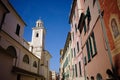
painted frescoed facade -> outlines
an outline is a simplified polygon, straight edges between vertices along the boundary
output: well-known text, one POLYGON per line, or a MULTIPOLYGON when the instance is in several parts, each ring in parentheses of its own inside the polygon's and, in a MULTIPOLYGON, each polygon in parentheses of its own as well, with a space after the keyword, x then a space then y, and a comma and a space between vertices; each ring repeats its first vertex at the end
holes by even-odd
POLYGON ((107 34, 109 41, 108 39, 111 51, 112 55, 111 53, 112 57, 115 70, 116 69, 115 73, 116 72, 115 74, 120 77, 120 0, 104 0, 106 1, 99 0, 100 4, 100 9, 104 11, 103 19, 104 19, 105 26, 107 34), (111 3, 108 3, 109 2, 111 3))
MULTIPOLYGON (((32 49, 31 50, 31 44, 24 40, 23 38, 24 26, 26 25, 24 21, 22 19, 17 13, 8 0, 0 0, 0 79, 3 80, 49 80, 49 61, 51 57, 50 53, 46 50, 44 49, 44 45, 43 43, 41 47, 39 46, 36 47, 34 43, 32 45, 33 47, 32 48, 35 49, 37 48, 39 50, 42 46, 41 56, 42 54, 43 58, 41 58, 35 54, 39 54, 35 52, 34 53, 32 49)), ((37 42, 39 45, 39 42, 44 43, 44 38, 42 38, 42 40, 37 42)), ((39 35, 43 35, 45 33, 41 32, 42 33, 38 34, 37 38, 39 38, 39 35)), ((38 30, 39 32, 39 29, 38 30)))

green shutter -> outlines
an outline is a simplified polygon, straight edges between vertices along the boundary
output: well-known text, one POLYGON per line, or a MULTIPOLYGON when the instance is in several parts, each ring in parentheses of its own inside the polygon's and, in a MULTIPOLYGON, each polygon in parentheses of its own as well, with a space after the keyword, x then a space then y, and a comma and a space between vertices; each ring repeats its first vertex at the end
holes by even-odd
POLYGON ((74 57, 76 57, 76 52, 74 47, 74 57))
POLYGON ((77 41, 77 49, 79 53, 79 43, 77 41))
POLYGON ((75 64, 75 66, 76 76, 77 78, 77 64, 75 64))
POLYGON ((88 63, 90 60, 90 55, 89 44, 88 43, 90 42, 87 41, 86 45, 88 58, 88 63))
POLYGON ((73 71, 73 78, 74 76, 74 65, 72 65, 73 71))
POLYGON ((91 40, 89 36, 89 40, 90 48, 90 53, 93 57, 93 54, 92 45, 91 40))
POLYGON ((79 69, 80 77, 82 75, 81 66, 81 62, 79 60, 79 69))
POLYGON ((85 23, 84 26, 84 31, 86 34, 86 23, 84 22, 85 23))
POLYGON ((94 33, 92 33, 92 35, 94 47, 95 55, 97 52, 96 44, 95 40, 94 33))

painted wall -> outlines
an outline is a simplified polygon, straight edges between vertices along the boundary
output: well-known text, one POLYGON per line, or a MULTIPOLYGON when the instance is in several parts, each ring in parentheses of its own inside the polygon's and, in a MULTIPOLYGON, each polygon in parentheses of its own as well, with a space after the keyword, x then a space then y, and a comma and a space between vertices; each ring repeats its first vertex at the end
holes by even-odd
POLYGON ((106 1, 99 0, 100 2, 101 10, 104 10, 104 14, 103 18, 105 23, 106 30, 109 41, 110 46, 112 54, 113 60, 113 62, 117 71, 117 73, 120 77, 120 0, 104 0, 106 1))

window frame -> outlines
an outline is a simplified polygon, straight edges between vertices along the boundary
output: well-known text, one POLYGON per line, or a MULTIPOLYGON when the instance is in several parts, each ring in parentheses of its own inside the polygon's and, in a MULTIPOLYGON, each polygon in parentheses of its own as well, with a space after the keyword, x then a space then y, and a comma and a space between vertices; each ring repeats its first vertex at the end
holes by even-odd
POLYGON ((16 32, 15 31, 16 35, 18 35, 19 37, 20 33, 20 25, 18 24, 17 23, 16 32))
POLYGON ((29 57, 26 53, 23 57, 23 62, 27 64, 31 63, 30 62, 29 57))

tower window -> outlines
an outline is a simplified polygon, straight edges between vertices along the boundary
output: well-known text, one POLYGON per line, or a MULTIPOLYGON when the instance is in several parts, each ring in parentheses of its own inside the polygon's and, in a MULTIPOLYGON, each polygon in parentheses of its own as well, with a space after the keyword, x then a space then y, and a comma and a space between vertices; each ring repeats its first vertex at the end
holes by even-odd
POLYGON ((19 37, 20 29, 20 25, 18 24, 17 23, 16 33, 19 37))
POLYGON ((36 37, 39 37, 39 34, 37 32, 36 37))

